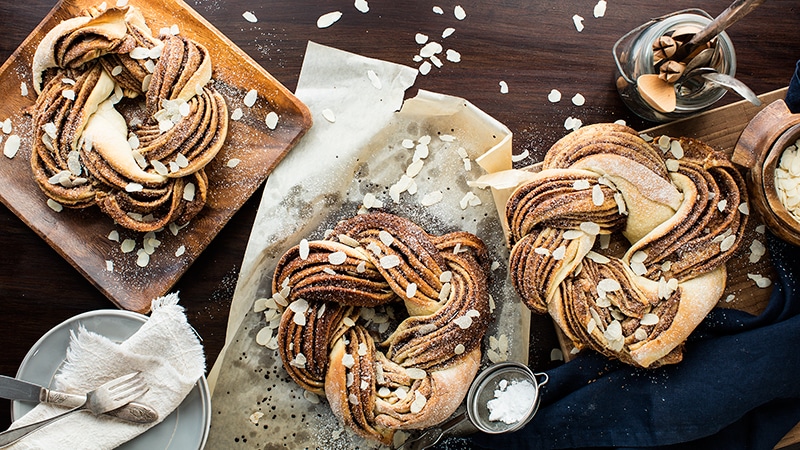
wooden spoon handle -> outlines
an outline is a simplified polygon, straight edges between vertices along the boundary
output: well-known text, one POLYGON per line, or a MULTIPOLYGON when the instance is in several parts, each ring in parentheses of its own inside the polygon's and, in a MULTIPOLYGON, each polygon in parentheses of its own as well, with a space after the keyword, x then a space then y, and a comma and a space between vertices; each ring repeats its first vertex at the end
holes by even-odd
POLYGON ((732 4, 715 18, 704 28, 698 32, 687 42, 678 48, 672 59, 680 61, 689 55, 700 46, 704 45, 727 28, 751 12, 757 7, 762 4, 765 0, 735 0, 732 4))

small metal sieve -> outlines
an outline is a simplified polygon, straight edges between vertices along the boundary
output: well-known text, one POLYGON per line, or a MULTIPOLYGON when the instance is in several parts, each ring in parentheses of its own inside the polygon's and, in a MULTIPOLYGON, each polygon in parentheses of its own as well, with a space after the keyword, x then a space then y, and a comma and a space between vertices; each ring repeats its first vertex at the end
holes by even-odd
POLYGON ((547 383, 549 379, 546 373, 533 373, 530 368, 522 364, 513 362, 505 362, 493 365, 481 372, 473 382, 467 395, 467 415, 472 424, 481 431, 491 434, 497 434, 519 430, 531 420, 537 411, 540 403, 539 387, 547 383), (532 401, 525 412, 518 421, 511 423, 506 423, 500 420, 490 421, 490 411, 488 404, 495 396, 495 392, 499 390, 503 382, 510 383, 527 381, 533 386, 534 392, 532 401), (537 381, 537 376, 542 378, 541 382, 537 381))
POLYGON ((537 412, 540 402, 539 387, 547 383, 549 379, 546 373, 534 373, 524 364, 513 362, 503 362, 488 367, 478 374, 472 383, 467 394, 466 410, 438 426, 427 430, 421 435, 405 442, 397 450, 422 450, 434 445, 438 442, 444 434, 466 421, 470 422, 475 428, 489 434, 497 434, 519 430, 527 424, 537 412), (503 381, 509 384, 516 382, 528 381, 533 387, 534 395, 530 405, 518 421, 508 424, 500 420, 494 421, 489 419, 491 412, 488 405, 489 401, 495 398, 495 391, 499 390, 503 381), (537 376, 541 378, 541 382, 537 381, 537 376))

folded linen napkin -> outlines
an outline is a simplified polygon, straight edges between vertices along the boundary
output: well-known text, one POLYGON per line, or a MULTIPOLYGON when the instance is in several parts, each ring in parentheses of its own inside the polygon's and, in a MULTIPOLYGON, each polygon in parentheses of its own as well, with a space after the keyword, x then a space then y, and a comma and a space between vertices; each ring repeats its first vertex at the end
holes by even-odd
MULTIPOLYGON (((54 379, 53 387, 66 392, 85 393, 109 380, 139 370, 150 390, 135 401, 148 405, 158 412, 160 422, 179 406, 205 372, 205 359, 203 349, 195 332, 188 323, 176 292, 153 301, 151 316, 136 333, 123 342, 118 343, 83 328, 72 334, 65 363, 54 379)), ((112 449, 132 439, 158 423, 135 424, 104 416, 96 417, 89 413, 73 414, 29 435, 8 448, 17 450, 40 449, 112 449)), ((43 419, 64 411, 63 408, 41 404, 13 423, 12 428, 43 419)))
MULTIPOLYGON (((680 364, 647 371, 612 361, 590 351, 584 351, 572 361, 547 372, 550 381, 541 390, 542 404, 537 414, 525 428, 515 433, 496 435, 476 434, 467 439, 449 439, 437 448, 444 449, 484 448, 491 449, 634 448, 682 449, 687 448, 718 449, 772 449, 789 430, 800 422, 800 353, 796 348, 800 332, 800 254, 798 248, 770 235, 767 243, 778 276, 767 309, 757 317, 735 309, 714 309, 687 342, 685 358, 680 364)), ((786 102, 791 112, 800 113, 800 60, 786 96, 786 102)))

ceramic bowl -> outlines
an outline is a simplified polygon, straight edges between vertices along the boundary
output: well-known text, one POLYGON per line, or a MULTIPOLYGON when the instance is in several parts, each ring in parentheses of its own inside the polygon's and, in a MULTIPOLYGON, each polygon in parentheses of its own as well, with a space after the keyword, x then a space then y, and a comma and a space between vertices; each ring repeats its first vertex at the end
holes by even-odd
POLYGON ((775 184, 775 172, 785 149, 800 139, 800 114, 793 114, 782 100, 777 100, 766 107, 754 117, 743 131, 734 149, 733 161, 749 169, 747 179, 751 205, 760 214, 769 230, 787 242, 800 246, 800 222, 791 215, 780 199, 775 184))

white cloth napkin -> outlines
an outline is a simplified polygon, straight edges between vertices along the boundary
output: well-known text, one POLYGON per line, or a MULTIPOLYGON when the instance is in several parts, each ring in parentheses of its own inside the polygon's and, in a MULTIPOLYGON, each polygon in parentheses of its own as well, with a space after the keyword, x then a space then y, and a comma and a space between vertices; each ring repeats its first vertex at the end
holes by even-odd
MULTIPOLYGON (((179 305, 177 292, 153 301, 151 316, 136 333, 121 344, 83 328, 72 334, 65 363, 54 379, 54 388, 71 393, 84 393, 112 379, 134 371, 140 371, 150 390, 136 401, 148 405, 158 412, 160 422, 179 406, 205 372, 205 359, 203 349, 195 332, 187 322, 183 308, 179 305)), ((44 449, 114 449, 157 424, 133 424, 114 418, 81 412, 72 414, 31 434, 8 448, 19 450, 44 449)), ((64 411, 63 408, 40 404, 11 425, 17 427, 43 419, 64 411)))

